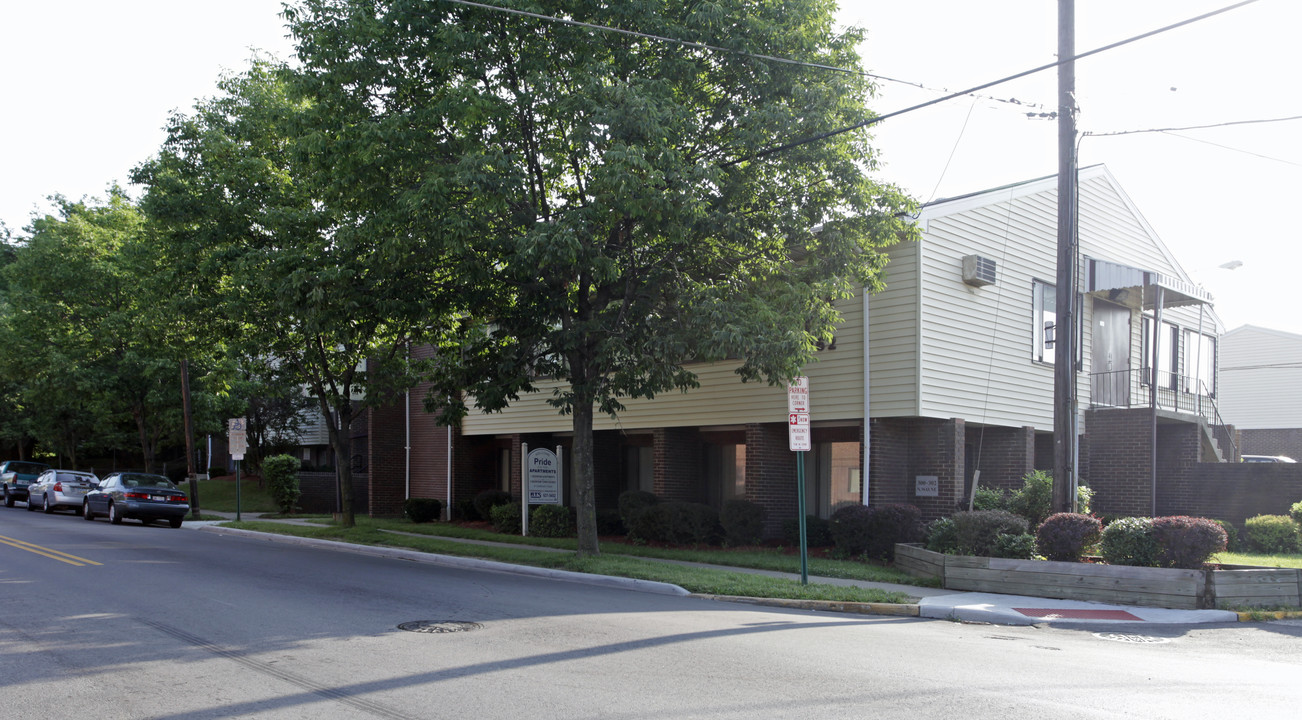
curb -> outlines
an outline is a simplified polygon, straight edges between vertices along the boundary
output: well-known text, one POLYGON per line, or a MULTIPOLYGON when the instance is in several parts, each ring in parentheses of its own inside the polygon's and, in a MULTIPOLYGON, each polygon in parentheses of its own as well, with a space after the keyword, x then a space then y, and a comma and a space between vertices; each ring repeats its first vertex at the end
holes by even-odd
POLYGON ((693 593, 691 597, 718 601, 795 609, 854 614, 919 617, 920 613, 919 604, 902 604, 789 599, 720 595, 693 593))
POLYGON ((692 594, 684 588, 668 583, 511 564, 488 560, 443 555, 402 549, 353 544, 337 541, 260 532, 212 525, 198 528, 200 532, 209 532, 322 549, 351 552, 355 554, 405 560, 426 564, 465 569, 483 570, 551 579, 577 583, 666 595, 688 596, 692 594))

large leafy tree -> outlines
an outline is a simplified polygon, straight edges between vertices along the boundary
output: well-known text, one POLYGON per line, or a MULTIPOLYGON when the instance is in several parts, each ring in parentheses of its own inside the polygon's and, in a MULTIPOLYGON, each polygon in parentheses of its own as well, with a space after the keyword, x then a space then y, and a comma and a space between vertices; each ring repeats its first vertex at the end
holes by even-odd
POLYGON ((871 117, 865 104, 872 90, 855 53, 863 33, 836 31, 831 0, 723 0, 715 2, 564 0, 547 3, 507 0, 498 5, 559 17, 566 23, 434 0, 305 0, 287 11, 303 70, 301 85, 313 99, 316 160, 336 189, 367 188, 353 195, 358 213, 401 213, 413 229, 438 242, 473 291, 463 296, 476 310, 444 344, 435 379, 445 393, 432 403, 456 423, 472 404, 485 411, 502 409, 545 377, 562 380, 550 402, 573 418, 573 472, 578 495, 580 554, 597 553, 591 443, 594 412, 618 413, 623 399, 694 386, 690 362, 737 359, 741 378, 781 382, 797 374, 839 319, 833 303, 862 287, 875 290, 883 258, 874 249, 907 234, 908 199, 868 178, 876 160, 863 132, 846 133, 754 160, 765 147, 849 126, 871 117), (760 54, 849 69, 845 72, 768 60, 760 54), (724 47, 720 50, 653 39, 648 34, 724 47), (594 25, 619 27, 642 37, 594 29, 594 25))
POLYGON ((193 113, 175 115, 160 155, 139 167, 134 179, 149 186, 142 206, 161 229, 158 253, 191 316, 200 318, 213 341, 224 341, 243 356, 272 359, 314 397, 327 425, 341 483, 344 524, 354 524, 350 428, 366 406, 413 382, 405 350, 437 325, 435 319, 453 305, 446 296, 447 276, 439 264, 430 260, 437 250, 392 210, 370 210, 350 199, 366 187, 339 188, 313 159, 319 153, 310 102, 291 94, 291 72, 280 64, 259 60, 246 73, 223 80, 220 95, 197 105, 193 113))

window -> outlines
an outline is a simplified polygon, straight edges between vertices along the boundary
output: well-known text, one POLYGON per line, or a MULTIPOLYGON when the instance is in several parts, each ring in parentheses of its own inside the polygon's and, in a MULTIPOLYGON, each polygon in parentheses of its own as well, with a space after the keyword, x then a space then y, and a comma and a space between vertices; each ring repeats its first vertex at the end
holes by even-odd
POLYGON ((1215 395, 1216 338, 1212 335, 1201 333, 1193 329, 1186 329, 1184 337, 1183 374, 1186 392, 1211 396, 1215 395))
MULTIPOLYGON (((1056 301, 1056 285, 1033 280, 1033 359, 1039 363, 1055 364, 1055 357, 1057 312, 1056 301)), ((1082 344, 1084 339, 1083 324, 1078 315, 1077 319, 1076 360, 1078 370, 1083 360, 1082 344)), ((1083 307, 1083 298, 1078 296, 1077 307, 1083 307)))
POLYGON ((808 514, 828 519, 833 508, 844 502, 861 502, 861 471, 859 458, 860 446, 859 442, 823 442, 814 444, 814 451, 806 455, 806 510, 808 514))
MULTIPOLYGON (((1178 361, 1179 356, 1178 347, 1180 336, 1179 329, 1173 324, 1163 321, 1162 332, 1158 346, 1158 358, 1157 363, 1159 388, 1174 389, 1178 387, 1179 368, 1178 361)), ((1141 381, 1145 386, 1152 382, 1152 337, 1153 318, 1146 315, 1143 319, 1141 361, 1143 369, 1141 381)))
POLYGON ((716 507, 721 507, 724 501, 735 498, 745 498, 745 482, 746 448, 745 444, 709 444, 706 450, 706 472, 711 494, 711 500, 716 507))
POLYGON ((624 446, 625 489, 653 492, 653 448, 649 446, 624 446))
POLYGON ((508 447, 498 448, 498 489, 503 491, 510 492, 512 485, 512 474, 511 470, 512 460, 512 450, 508 447))

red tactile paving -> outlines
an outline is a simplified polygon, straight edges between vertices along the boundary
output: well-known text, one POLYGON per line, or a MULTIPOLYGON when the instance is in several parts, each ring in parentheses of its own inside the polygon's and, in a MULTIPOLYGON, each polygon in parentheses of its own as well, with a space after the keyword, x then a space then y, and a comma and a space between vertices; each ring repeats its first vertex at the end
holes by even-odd
POLYGON ((1013 608, 1018 612, 1027 616, 1050 620, 1059 619, 1114 620, 1143 621, 1142 619, 1124 610, 1063 609, 1027 608, 1013 608))

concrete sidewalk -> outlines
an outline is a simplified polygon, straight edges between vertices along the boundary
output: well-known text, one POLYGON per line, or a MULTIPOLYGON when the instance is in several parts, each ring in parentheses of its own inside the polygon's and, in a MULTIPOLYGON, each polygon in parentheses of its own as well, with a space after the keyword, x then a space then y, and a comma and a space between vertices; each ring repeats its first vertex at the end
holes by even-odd
MULTIPOLYGON (((1237 612, 1222 610, 1180 610, 986 593, 964 592, 899 584, 809 576, 809 583, 881 589, 911 596, 911 603, 862 603, 707 596, 717 600, 799 609, 906 616, 1003 625, 1093 625, 1234 623, 1241 619, 1237 612)), ((289 543, 448 566, 525 574, 569 581, 685 596, 692 593, 676 586, 633 579, 584 574, 400 549, 353 545, 346 543, 223 528, 224 521, 187 521, 185 527, 289 543)), ((799 581, 799 574, 670 560, 642 558, 651 561, 767 576, 799 581)), ((523 547, 517 544, 439 537, 443 540, 490 546, 523 547)), ((274 519, 270 521, 304 525, 320 524, 311 521, 274 519)), ((242 513, 242 520, 261 519, 258 513, 242 513)), ((205 515, 220 515, 232 520, 235 514, 205 511, 205 515)))

